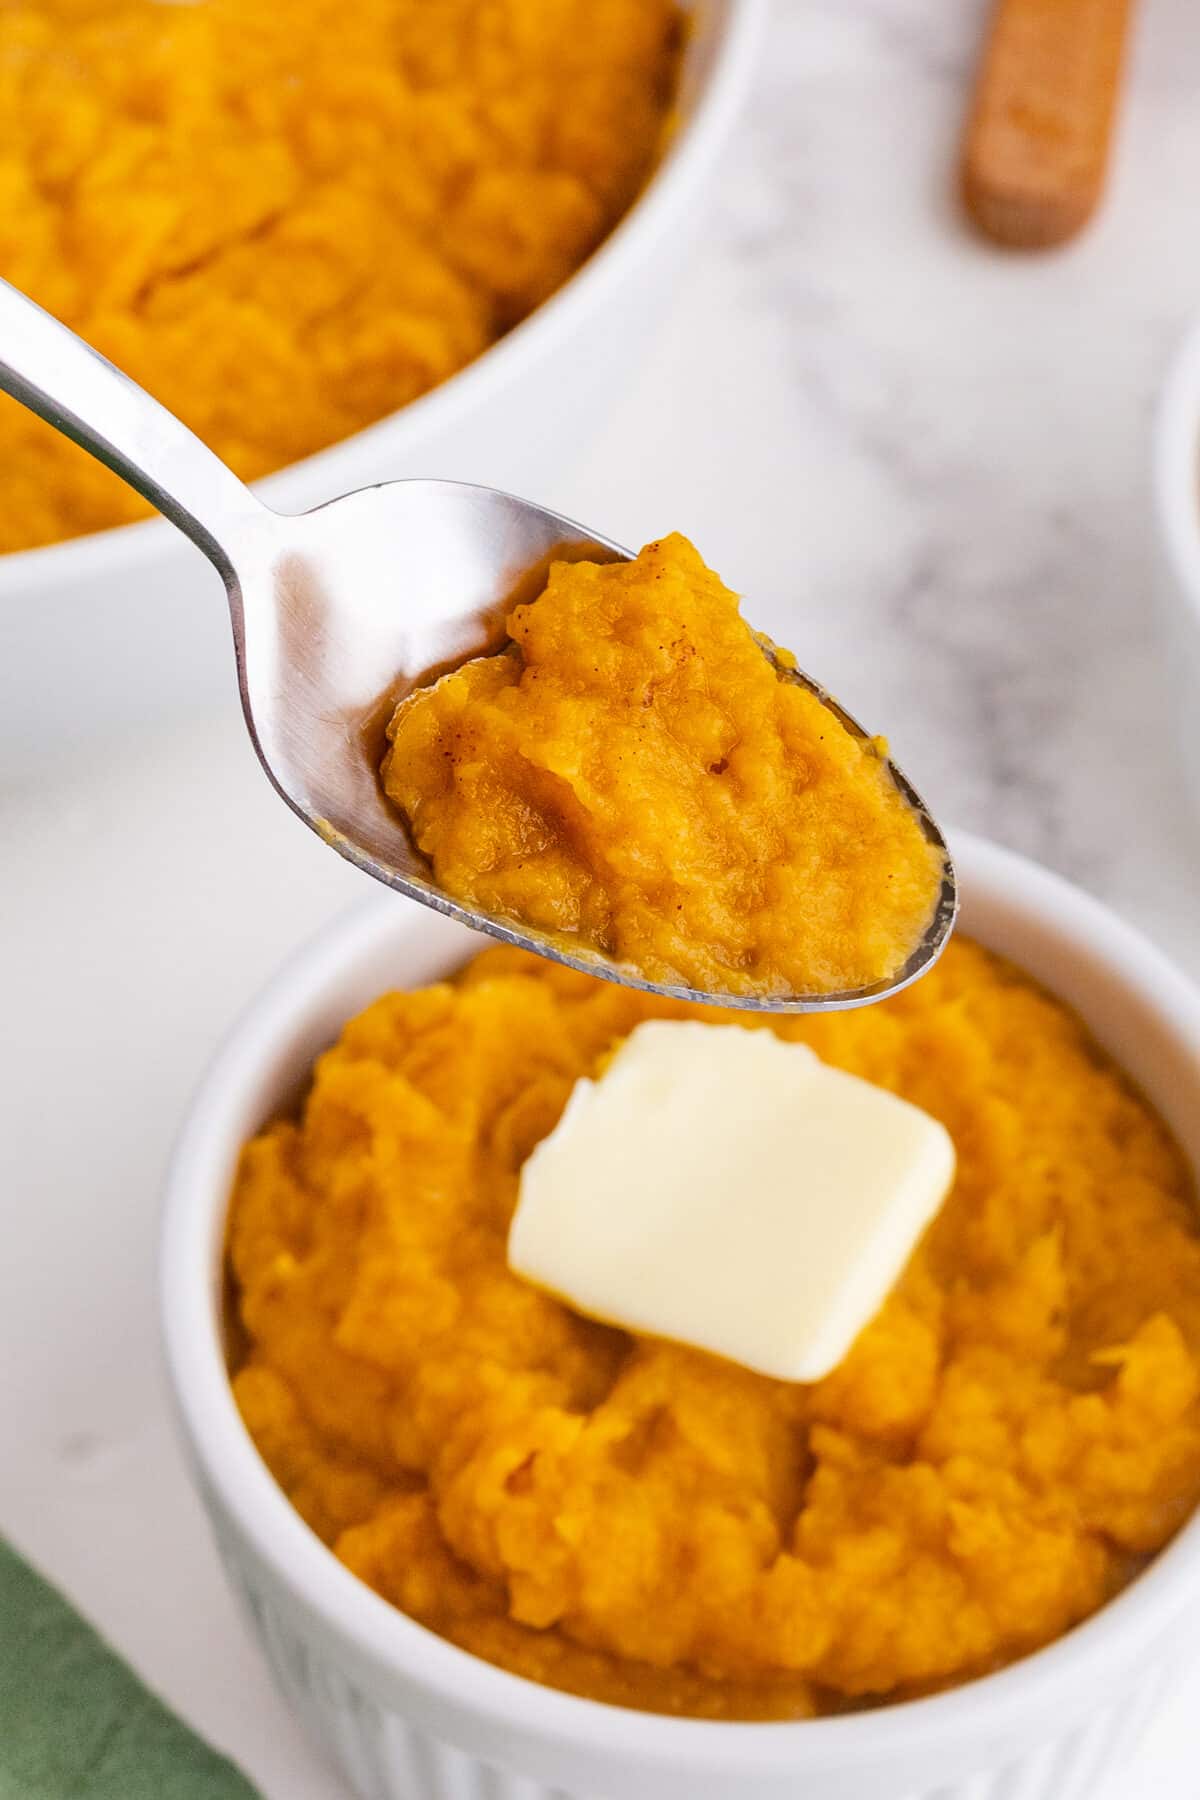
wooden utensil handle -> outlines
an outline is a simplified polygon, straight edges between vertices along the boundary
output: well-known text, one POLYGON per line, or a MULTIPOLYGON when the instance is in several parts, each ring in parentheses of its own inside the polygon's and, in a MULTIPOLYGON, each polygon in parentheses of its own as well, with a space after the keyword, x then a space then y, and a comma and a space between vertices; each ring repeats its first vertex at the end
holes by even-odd
POLYGON ((973 219, 984 233, 1002 244, 1025 248, 1049 247, 1063 242, 1077 232, 1091 215, 1103 191, 1133 0, 999 0, 978 80, 966 141, 963 171, 964 200, 973 219))

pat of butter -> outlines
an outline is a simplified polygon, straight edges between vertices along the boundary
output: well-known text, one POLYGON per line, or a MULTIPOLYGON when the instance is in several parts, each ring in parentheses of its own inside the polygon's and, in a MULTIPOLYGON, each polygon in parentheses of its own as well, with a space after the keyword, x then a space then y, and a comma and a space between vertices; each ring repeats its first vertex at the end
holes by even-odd
POLYGON ((579 1080, 558 1125, 526 1161, 507 1248, 510 1268, 589 1316, 641 1333, 679 1340, 781 1379, 810 1383, 834 1369, 883 1301, 954 1179, 955 1151, 946 1129, 921 1110, 873 1084, 826 1065, 806 1046, 784 1042, 768 1030, 651 1020, 634 1029, 597 1081, 579 1080))

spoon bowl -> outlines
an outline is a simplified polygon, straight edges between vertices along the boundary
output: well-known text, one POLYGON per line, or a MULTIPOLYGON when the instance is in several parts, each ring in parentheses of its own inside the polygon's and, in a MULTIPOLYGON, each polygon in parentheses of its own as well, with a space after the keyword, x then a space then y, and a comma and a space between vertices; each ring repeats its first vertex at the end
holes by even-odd
MULTIPOLYGON (((935 961, 952 929, 957 907, 955 878, 942 835, 916 791, 890 762, 889 772, 945 862, 941 893, 922 941, 902 968, 887 980, 849 992, 778 996, 731 994, 645 980, 637 970, 576 942, 468 906, 444 892, 383 792, 379 776, 387 721, 406 693, 469 658, 500 647, 509 608, 538 594, 553 560, 629 560, 630 552, 552 512, 496 490, 449 481, 409 480, 364 488, 301 515, 272 512, 183 424, 83 341, 7 283, 0 282, 0 387, 116 471, 196 543, 220 572, 228 595, 244 717, 263 767, 282 798, 333 849, 377 880, 480 931, 607 979, 673 998, 756 1010, 817 1011, 860 1005, 905 987, 935 961)), ((818 685, 763 645, 780 678, 806 686, 860 739, 868 735, 818 685)))

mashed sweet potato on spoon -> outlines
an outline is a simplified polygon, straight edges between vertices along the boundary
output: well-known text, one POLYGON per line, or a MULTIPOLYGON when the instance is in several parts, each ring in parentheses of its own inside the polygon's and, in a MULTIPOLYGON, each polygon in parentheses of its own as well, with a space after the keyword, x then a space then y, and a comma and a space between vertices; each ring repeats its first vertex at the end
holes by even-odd
POLYGON ((890 775, 882 742, 856 739, 812 693, 779 677, 729 591, 685 539, 677 535, 647 546, 632 563, 556 563, 541 597, 511 613, 507 651, 471 662, 405 700, 392 719, 383 782, 446 891, 481 908, 578 940, 657 980, 716 993, 827 994, 869 986, 895 976, 921 941, 940 895, 944 860, 890 775))

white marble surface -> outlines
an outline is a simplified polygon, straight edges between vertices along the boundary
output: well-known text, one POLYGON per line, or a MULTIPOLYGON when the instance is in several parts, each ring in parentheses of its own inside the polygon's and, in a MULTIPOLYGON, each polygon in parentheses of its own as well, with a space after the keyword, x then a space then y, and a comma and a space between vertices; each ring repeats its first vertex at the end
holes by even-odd
MULTIPOLYGON (((1145 9, 1117 177, 1105 216, 1077 249, 1039 260, 1012 259, 972 242, 955 215, 950 169, 984 0, 781 0, 744 134, 724 173, 713 235, 655 348, 582 461, 541 497, 631 543, 679 525, 752 600, 752 611, 893 743, 940 813, 1038 855, 1108 899, 1200 974, 1200 825, 1186 814, 1159 717, 1145 476, 1148 409, 1169 347, 1200 299, 1196 169, 1200 169, 1200 41, 1190 0, 1155 0, 1145 9)), ((7 1223, 0 1263, 0 1527, 44 1564, 182 1713, 237 1756, 270 1800, 336 1800, 342 1792, 278 1706, 233 1614, 170 1433, 153 1313, 156 1188, 172 1130, 196 1073, 240 1001, 288 947, 363 886, 280 809, 258 774, 231 703, 220 716, 182 726, 170 737, 96 752, 64 779, 0 803, 2 989, 0 1183, 7 1223)), ((1104 1800, 1194 1796, 1199 1669, 1104 1800)))

